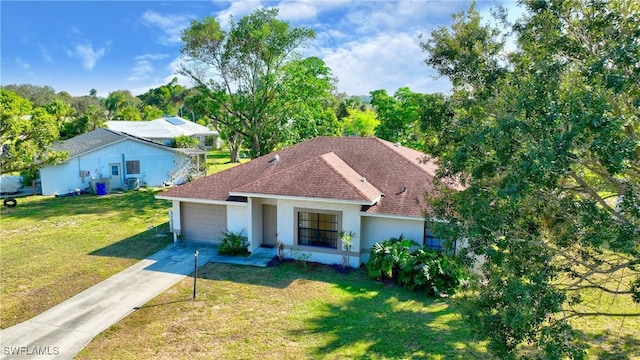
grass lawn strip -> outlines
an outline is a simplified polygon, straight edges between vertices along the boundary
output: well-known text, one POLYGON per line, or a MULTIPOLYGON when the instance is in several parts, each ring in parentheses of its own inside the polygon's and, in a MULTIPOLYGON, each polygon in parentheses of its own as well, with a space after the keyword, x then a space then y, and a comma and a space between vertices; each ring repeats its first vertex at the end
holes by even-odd
POLYGON ((258 268, 209 263, 199 273, 197 301, 191 301, 193 279, 184 280, 94 339, 79 355, 79 359, 189 358, 299 359, 304 358, 334 359, 339 358, 360 358, 387 359, 408 358, 447 359, 488 358, 483 341, 474 338, 468 327, 464 325, 449 300, 433 300, 397 287, 382 284, 370 279, 361 271, 345 275, 336 273, 328 267, 320 267, 305 271, 295 264, 287 264, 274 268, 258 268))

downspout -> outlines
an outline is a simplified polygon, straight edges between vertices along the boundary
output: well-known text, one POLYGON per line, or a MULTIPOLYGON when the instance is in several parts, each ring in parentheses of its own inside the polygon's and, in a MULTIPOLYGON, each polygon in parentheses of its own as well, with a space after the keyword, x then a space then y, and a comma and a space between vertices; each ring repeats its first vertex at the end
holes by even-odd
POLYGON ((125 155, 126 154, 122 153, 122 170, 121 175, 122 179, 121 179, 124 189, 124 186, 128 186, 127 182, 126 181, 126 170, 125 155))

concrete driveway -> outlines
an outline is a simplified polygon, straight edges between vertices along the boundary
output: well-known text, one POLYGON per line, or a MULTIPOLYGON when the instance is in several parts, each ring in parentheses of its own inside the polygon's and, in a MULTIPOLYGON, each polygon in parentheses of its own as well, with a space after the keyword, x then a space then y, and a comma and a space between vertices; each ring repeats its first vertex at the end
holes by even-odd
POLYGON ((27 321, 0 331, 0 340, 1 348, 0 359, 71 359, 97 335, 194 271, 194 250, 199 250, 198 266, 218 258, 217 248, 182 244, 173 244, 144 260, 92 287, 27 321))

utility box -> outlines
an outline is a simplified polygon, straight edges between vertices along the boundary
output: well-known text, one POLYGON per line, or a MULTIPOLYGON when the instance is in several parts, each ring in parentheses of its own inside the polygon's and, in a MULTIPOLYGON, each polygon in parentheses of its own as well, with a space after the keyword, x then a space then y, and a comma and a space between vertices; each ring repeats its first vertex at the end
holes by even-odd
POLYGON ((127 186, 129 190, 137 190, 141 187, 140 186, 139 178, 127 178, 127 186))

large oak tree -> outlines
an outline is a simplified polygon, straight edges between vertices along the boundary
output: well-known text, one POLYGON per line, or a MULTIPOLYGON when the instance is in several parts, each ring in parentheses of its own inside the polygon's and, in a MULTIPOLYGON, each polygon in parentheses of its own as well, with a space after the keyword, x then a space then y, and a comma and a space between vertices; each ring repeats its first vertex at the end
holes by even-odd
POLYGON ((441 94, 425 94, 412 92, 408 87, 397 89, 393 96, 389 96, 385 90, 376 90, 371 92, 371 104, 374 108, 379 122, 375 129, 376 136, 386 140, 399 143, 405 146, 420 150, 424 150, 426 144, 437 142, 433 129, 440 129, 440 124, 450 118, 449 104, 448 99, 441 94))
POLYGON ((59 138, 59 127, 56 117, 50 114, 42 107, 33 108, 31 102, 12 91, 0 88, 0 173, 33 171, 42 164, 53 163, 64 159, 66 155, 52 150, 49 146, 59 138))
MULTIPOLYGON (((310 136, 326 134, 327 126, 337 122, 319 106, 332 90, 332 79, 328 69, 321 60, 316 58, 300 59, 297 50, 315 36, 312 29, 292 27, 286 22, 277 19, 278 9, 259 9, 237 21, 231 20, 228 31, 213 17, 192 21, 191 26, 182 32, 183 47, 181 51, 190 64, 182 68, 182 73, 188 75, 201 86, 202 94, 208 98, 208 115, 214 124, 228 139, 241 137, 252 157, 263 155, 272 151, 276 146, 285 145, 293 140, 291 136, 301 132, 291 130, 293 125, 310 136)), ((328 133, 336 133, 331 127, 328 133)))
POLYGON ((487 258, 483 268, 484 282, 470 302, 468 318, 477 329, 489 337, 491 349, 502 357, 518 356, 521 343, 533 345, 547 358, 583 358, 584 348, 571 330, 569 319, 578 316, 639 316, 638 308, 622 313, 593 313, 581 302, 587 292, 596 290, 640 300, 640 144, 637 132, 640 125, 640 4, 628 1, 564 0, 560 1, 523 1, 526 14, 505 33, 484 22, 473 7, 454 16, 452 26, 436 29, 422 46, 428 54, 426 62, 452 81, 455 114, 451 120, 431 129, 438 132, 438 141, 429 146, 431 152, 439 157, 442 167, 441 178, 455 178, 466 186, 465 191, 453 192, 443 189, 431 197, 435 216, 447 219, 450 235, 469 240, 470 250, 487 258), (517 49, 507 54, 504 35, 512 32, 517 49))

